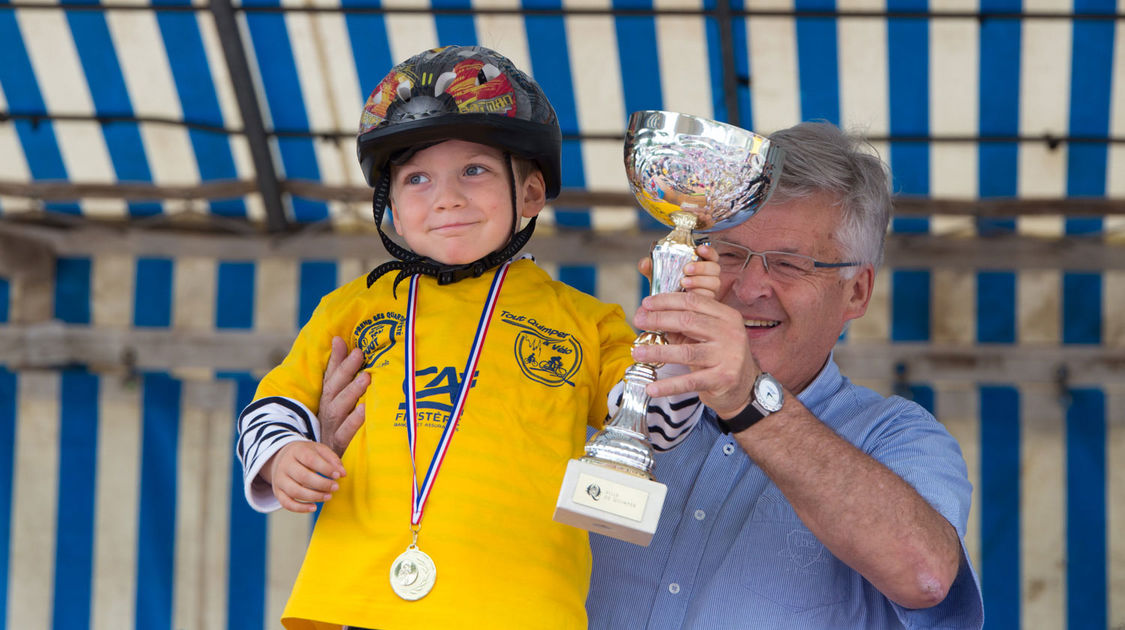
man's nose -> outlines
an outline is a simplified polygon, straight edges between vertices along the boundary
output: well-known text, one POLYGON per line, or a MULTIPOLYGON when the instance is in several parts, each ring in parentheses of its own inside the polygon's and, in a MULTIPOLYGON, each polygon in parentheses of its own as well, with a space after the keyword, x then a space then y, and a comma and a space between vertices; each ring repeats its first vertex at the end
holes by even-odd
POLYGON ((753 254, 743 269, 737 276, 733 282, 732 289, 739 300, 747 304, 756 299, 769 295, 773 291, 766 265, 765 258, 759 254, 753 254))

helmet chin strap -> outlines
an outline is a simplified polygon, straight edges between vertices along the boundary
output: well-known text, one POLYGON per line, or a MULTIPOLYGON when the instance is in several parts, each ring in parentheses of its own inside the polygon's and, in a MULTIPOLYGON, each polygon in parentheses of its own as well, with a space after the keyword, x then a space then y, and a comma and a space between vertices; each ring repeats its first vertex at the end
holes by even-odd
POLYGON ((386 250, 397 259, 383 263, 371 271, 366 279, 369 288, 383 275, 393 270, 398 270, 391 292, 397 297, 397 287, 400 282, 414 275, 429 275, 437 278, 439 285, 450 284, 469 277, 478 277, 515 256, 530 238, 534 230, 537 217, 533 217, 523 229, 517 231, 520 215, 516 201, 515 176, 510 154, 504 153, 510 179, 510 198, 513 210, 512 234, 505 246, 473 262, 457 265, 450 265, 422 256, 402 247, 389 238, 381 228, 381 224, 389 196, 390 178, 389 171, 384 169, 375 188, 373 198, 373 217, 380 237, 386 250))

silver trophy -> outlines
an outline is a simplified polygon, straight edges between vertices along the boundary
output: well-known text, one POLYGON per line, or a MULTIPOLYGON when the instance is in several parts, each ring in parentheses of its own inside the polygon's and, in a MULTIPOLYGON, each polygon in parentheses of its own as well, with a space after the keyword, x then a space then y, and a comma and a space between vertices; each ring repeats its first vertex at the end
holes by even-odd
MULTIPOLYGON (((631 115, 624 145, 625 168, 634 197, 649 214, 674 229, 653 247, 650 295, 679 291, 685 265, 698 259, 693 232, 708 232, 736 226, 753 215, 769 199, 780 173, 784 154, 766 138, 738 127, 685 114, 661 111, 638 111, 631 115)), ((654 459, 647 426, 648 396, 644 388, 656 379, 657 363, 634 363, 625 372, 622 404, 612 419, 585 444, 585 457, 569 462, 553 519, 640 545, 648 545, 654 535, 667 488, 653 478, 654 459)), ((643 331, 633 345, 667 343, 661 331, 643 331)))

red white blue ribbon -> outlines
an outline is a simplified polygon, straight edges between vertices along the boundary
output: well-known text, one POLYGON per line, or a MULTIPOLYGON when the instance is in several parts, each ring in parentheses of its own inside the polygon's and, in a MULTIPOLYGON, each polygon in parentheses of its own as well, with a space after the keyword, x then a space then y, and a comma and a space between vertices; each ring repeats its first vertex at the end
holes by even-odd
POLYGON ((455 403, 421 485, 418 484, 416 454, 417 432, 417 409, 415 375, 415 321, 419 275, 411 277, 405 323, 405 370, 407 415, 406 422, 413 475, 411 524, 416 527, 420 525, 426 503, 462 414, 464 407, 501 289, 511 262, 510 260, 497 269, 483 308, 460 386, 456 394, 455 403))

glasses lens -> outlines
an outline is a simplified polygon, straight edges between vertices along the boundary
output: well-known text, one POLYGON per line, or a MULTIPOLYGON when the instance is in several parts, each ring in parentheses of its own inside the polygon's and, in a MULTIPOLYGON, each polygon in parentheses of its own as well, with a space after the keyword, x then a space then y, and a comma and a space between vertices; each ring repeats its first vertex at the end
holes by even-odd
POLYGON ((732 244, 721 242, 714 242, 713 246, 718 255, 721 272, 728 273, 734 273, 740 271, 743 267, 749 253, 746 249, 732 244))
POLYGON ((812 273, 814 269, 814 262, 811 258, 797 254, 778 252, 768 252, 767 256, 769 270, 772 275, 785 279, 794 279, 812 273))

